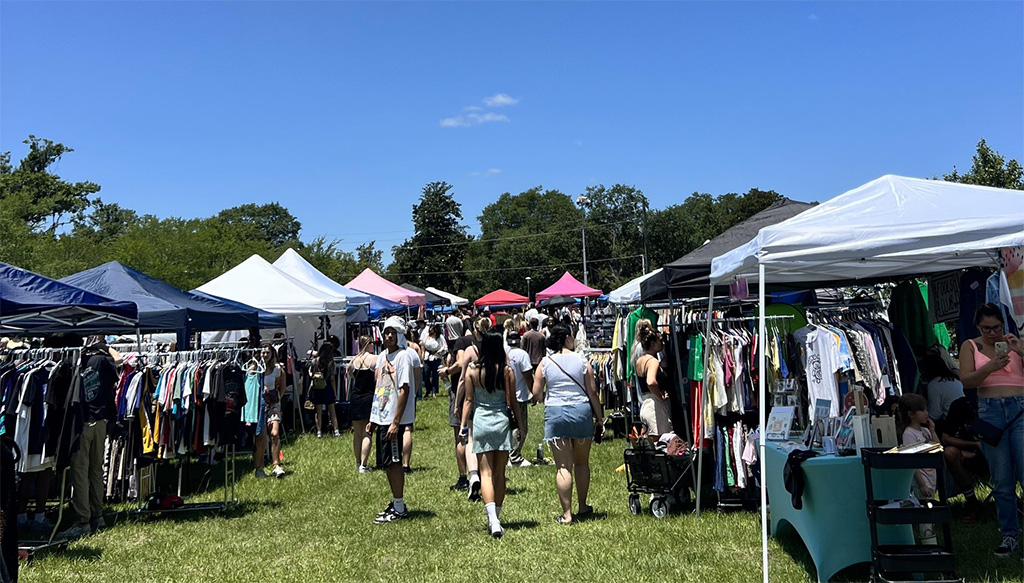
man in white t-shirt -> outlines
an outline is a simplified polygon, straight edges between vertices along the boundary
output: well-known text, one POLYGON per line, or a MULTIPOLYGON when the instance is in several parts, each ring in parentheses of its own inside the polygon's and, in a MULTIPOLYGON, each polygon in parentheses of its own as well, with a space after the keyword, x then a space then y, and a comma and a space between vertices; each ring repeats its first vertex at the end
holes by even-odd
MULTIPOLYGON (((516 397, 519 404, 523 425, 523 433, 516 438, 513 434, 513 442, 514 448, 509 457, 509 464, 521 467, 528 467, 532 465, 528 460, 524 459, 521 452, 528 433, 528 405, 531 398, 531 390, 534 382, 533 375, 534 368, 529 354, 520 347, 520 337, 517 332, 513 331, 508 333, 506 340, 508 347, 507 354, 509 366, 514 374, 516 386, 516 397)), ((514 434, 519 431, 514 430, 514 434)))
MULTIPOLYGON (((402 446, 403 470, 407 474, 412 472, 411 465, 411 458, 413 442, 412 434, 415 418, 416 403, 422 391, 422 376, 423 366, 419 351, 409 344, 405 349, 409 356, 413 369, 414 383, 412 387, 412 394, 418 397, 410 400, 410 404, 406 409, 405 416, 402 420, 401 425, 403 440, 402 446)), ((415 329, 410 329, 411 334, 415 329)))
POLYGON ((380 525, 409 517, 404 500, 404 485, 405 477, 402 465, 402 442, 401 425, 405 422, 412 423, 414 419, 414 407, 409 405, 411 389, 415 384, 413 364, 406 349, 405 324, 401 317, 393 316, 385 321, 383 335, 385 352, 378 356, 376 367, 376 384, 367 432, 376 427, 377 447, 377 466, 386 471, 393 499, 384 511, 378 514, 375 522, 380 525))

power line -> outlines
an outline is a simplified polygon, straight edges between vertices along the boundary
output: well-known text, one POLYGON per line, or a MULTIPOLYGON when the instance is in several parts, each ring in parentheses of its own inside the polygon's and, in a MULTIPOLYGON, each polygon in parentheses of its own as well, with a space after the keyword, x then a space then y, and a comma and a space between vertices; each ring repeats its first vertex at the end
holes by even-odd
MULTIPOLYGON (((461 243, 439 243, 427 244, 405 247, 405 249, 415 249, 439 247, 475 244, 492 242, 497 241, 507 241, 546 236, 560 234, 564 234, 566 228, 575 228, 576 224, 570 224, 555 230, 521 235, 514 235, 490 238, 491 239, 474 239, 461 243)), ((611 226, 628 223, 632 223, 636 220, 635 218, 626 220, 603 223, 598 223, 592 224, 592 227, 611 226)), ((403 239, 376 239, 371 241, 353 242, 349 243, 361 245, 371 243, 394 241, 405 241, 409 238, 403 239)))
MULTIPOLYGON (((569 261, 555 264, 528 266, 466 270, 441 271, 427 272, 415 272, 389 273, 386 275, 395 276, 438 275, 445 275, 475 273, 502 271, 509 271, 533 269, 542 269, 556 267, 564 267, 568 265, 582 265, 582 261, 569 261)), ((609 258, 593 260, 588 260, 588 264, 626 259, 634 259, 643 257, 642 253, 637 255, 632 255, 609 258)))

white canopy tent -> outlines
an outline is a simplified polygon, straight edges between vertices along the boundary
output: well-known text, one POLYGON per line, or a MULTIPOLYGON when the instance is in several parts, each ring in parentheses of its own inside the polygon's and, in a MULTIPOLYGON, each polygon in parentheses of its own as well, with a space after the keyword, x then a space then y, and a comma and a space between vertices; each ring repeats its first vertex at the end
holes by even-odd
MULTIPOLYGON (((781 223, 762 228, 752 241, 712 260, 711 288, 743 278, 758 281, 759 315, 759 343, 765 341, 765 283, 805 283, 809 285, 832 281, 868 280, 897 276, 911 276, 981 265, 997 265, 998 247, 1024 245, 1024 191, 1012 190, 886 175, 834 198, 781 223)), ((762 554, 764 583, 768 582, 768 533, 766 489, 762 480, 762 554)), ((760 432, 761 476, 765 476, 765 435, 760 432)), ((765 369, 765 346, 758 347, 759 367, 765 369)), ((765 395, 765 375, 759 375, 759 394, 765 395)), ((760 408, 761 428, 766 424, 766 409, 760 408)), ((709 295, 709 327, 711 299, 709 295)))
POLYGON ((457 295, 446 292, 433 287, 428 287, 424 288, 430 292, 449 300, 453 306, 463 306, 471 303, 468 299, 457 296, 457 295))
POLYGON ((608 294, 608 302, 615 304, 627 304, 640 302, 641 296, 641 287, 643 282, 661 273, 664 268, 659 268, 653 271, 635 278, 608 294))
POLYGON ((368 295, 345 287, 328 277, 311 264, 293 249, 288 248, 282 254, 272 265, 293 278, 312 287, 332 296, 345 298, 348 306, 346 322, 364 322, 368 320, 368 314, 370 299, 368 295), (358 310, 350 309, 354 306, 360 306, 358 310))
POLYGON ((320 327, 320 316, 336 317, 343 323, 347 303, 345 298, 329 294, 302 282, 281 271, 258 255, 253 255, 242 263, 197 289, 202 292, 237 301, 272 312, 285 315, 289 335, 294 338, 293 343, 301 356, 311 346, 316 330, 320 327))

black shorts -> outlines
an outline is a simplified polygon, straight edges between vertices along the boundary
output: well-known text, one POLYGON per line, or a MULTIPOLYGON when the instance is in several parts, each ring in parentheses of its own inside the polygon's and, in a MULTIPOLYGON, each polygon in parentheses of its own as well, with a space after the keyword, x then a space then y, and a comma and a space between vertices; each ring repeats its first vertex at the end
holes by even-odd
POLYGON ((394 440, 388 440, 386 436, 389 426, 377 426, 376 431, 376 439, 377 467, 380 469, 386 469, 393 463, 401 465, 402 461, 402 433, 401 429, 394 440))

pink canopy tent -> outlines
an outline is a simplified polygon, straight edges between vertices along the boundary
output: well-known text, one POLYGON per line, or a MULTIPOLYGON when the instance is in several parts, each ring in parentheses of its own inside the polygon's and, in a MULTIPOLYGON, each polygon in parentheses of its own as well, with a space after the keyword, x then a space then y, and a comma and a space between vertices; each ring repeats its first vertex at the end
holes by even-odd
POLYGON ((536 300, 539 301, 559 295, 573 297, 596 297, 602 295, 602 291, 597 289, 591 288, 580 282, 567 271, 561 278, 548 288, 536 294, 536 300))
POLYGON ((358 276, 347 283, 345 287, 381 297, 408 306, 423 306, 426 302, 424 294, 411 291, 385 279, 367 267, 358 276))

